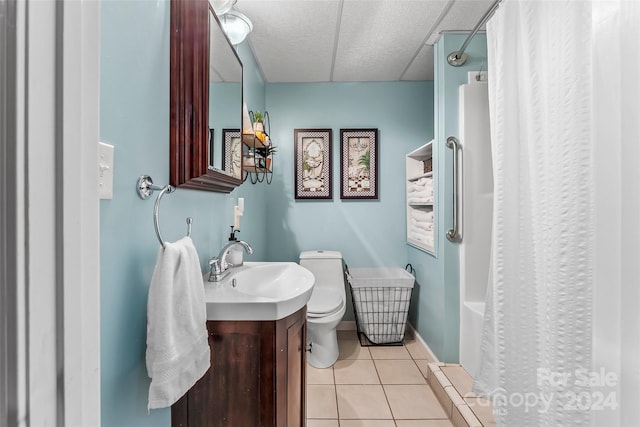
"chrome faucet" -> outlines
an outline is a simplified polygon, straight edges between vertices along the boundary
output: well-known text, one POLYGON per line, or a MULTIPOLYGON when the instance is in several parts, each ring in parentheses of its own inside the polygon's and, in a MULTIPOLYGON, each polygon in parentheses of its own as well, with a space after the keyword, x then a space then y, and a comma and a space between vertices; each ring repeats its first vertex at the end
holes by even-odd
POLYGON ((236 245, 241 245, 248 254, 253 254, 253 249, 247 242, 240 240, 235 240, 228 243, 222 248, 218 256, 214 257, 209 260, 210 270, 208 281, 211 282, 217 282, 222 280, 228 273, 228 269, 235 266, 227 262, 226 258, 231 248, 232 248, 236 245))

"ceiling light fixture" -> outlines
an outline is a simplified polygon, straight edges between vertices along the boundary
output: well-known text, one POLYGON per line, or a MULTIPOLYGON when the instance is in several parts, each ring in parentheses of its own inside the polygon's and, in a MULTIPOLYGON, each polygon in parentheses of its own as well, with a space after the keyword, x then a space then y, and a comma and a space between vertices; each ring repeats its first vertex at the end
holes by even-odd
POLYGON ((210 0, 210 3, 214 10, 216 14, 216 15, 220 16, 226 13, 230 10, 237 0, 210 0))
POLYGON ((240 44, 249 34, 254 27, 248 17, 234 9, 230 9, 230 10, 219 16, 220 22, 224 31, 231 42, 234 46, 240 44))

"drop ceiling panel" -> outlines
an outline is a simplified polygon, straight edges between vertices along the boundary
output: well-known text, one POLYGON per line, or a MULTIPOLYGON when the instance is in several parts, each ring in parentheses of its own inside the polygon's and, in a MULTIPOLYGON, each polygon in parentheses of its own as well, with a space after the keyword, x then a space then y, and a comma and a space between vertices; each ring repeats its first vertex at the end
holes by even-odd
POLYGON ((247 15, 255 27, 248 40, 267 82, 381 81, 433 79, 433 57, 432 48, 423 46, 433 28, 434 34, 446 31, 471 31, 492 4, 494 0, 238 0, 236 8, 247 15))
POLYGON ((419 1, 402 0, 392 1, 369 1, 345 0, 343 7, 333 77, 333 81, 388 81, 399 80, 427 36, 428 31, 436 20, 447 1, 435 1, 431 0, 419 1))
POLYGON ((471 31, 477 24, 494 2, 494 0, 456 0, 449 12, 436 28, 435 32, 452 31, 471 31))
POLYGON ((339 0, 293 0, 271 1, 243 0, 237 3, 237 9, 246 14, 253 23, 254 28, 249 37, 253 50, 268 82, 308 82, 329 81, 333 54, 333 49, 339 9, 339 0))
POLYGON ((402 80, 411 81, 433 80, 434 76, 434 47, 431 45, 423 45, 422 49, 408 68, 402 78, 402 80))

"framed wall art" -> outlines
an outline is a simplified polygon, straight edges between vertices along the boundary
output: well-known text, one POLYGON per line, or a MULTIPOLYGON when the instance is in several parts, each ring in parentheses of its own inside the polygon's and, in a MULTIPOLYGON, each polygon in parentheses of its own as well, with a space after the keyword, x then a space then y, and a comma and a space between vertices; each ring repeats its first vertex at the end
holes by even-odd
POLYGON ((340 129, 341 162, 341 199, 378 199, 378 129, 340 129))
POLYGON ((295 187, 295 199, 332 199, 331 147, 332 141, 331 137, 332 133, 332 129, 294 129, 295 158, 294 163, 295 187))
POLYGON ((222 152, 224 155, 224 160, 223 169, 237 179, 242 179, 242 147, 240 131, 239 129, 223 129, 223 145, 222 152))

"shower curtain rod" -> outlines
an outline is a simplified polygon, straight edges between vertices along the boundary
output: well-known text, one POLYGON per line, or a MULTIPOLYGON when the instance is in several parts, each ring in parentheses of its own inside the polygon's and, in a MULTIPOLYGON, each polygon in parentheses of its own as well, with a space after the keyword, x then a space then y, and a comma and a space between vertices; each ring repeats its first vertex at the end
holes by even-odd
POLYGON ((461 66, 465 63, 467 59, 467 55, 464 53, 468 45, 473 38, 490 17, 494 14, 502 0, 496 0, 483 16, 469 35, 464 42, 461 48, 457 51, 451 52, 447 58, 448 63, 453 66, 457 67, 461 66))

